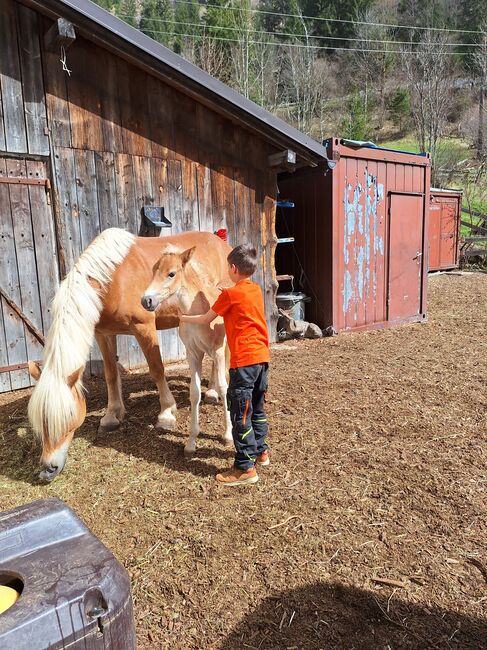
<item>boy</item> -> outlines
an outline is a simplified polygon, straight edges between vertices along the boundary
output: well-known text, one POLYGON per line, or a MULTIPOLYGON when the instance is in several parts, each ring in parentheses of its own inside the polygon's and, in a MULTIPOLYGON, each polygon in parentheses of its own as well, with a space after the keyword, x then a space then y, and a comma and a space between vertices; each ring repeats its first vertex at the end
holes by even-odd
POLYGON ((192 316, 180 314, 180 321, 196 324, 210 324, 218 315, 223 317, 227 340, 231 355, 230 366, 230 381, 227 397, 233 427, 232 431, 236 451, 234 467, 216 476, 216 480, 222 484, 230 486, 256 483, 259 479, 254 465, 265 466, 269 465, 268 447, 266 443, 268 428, 264 407, 264 398, 268 385, 269 355, 269 339, 265 316, 262 292, 259 286, 250 280, 257 266, 257 257, 255 248, 247 244, 238 246, 231 251, 227 257, 230 278, 235 286, 228 289, 224 289, 210 310, 205 314, 192 316))

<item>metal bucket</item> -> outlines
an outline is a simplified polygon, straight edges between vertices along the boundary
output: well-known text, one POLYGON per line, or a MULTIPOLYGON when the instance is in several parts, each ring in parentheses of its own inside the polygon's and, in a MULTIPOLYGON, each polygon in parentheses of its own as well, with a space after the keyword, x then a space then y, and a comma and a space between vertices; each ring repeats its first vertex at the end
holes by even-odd
POLYGON ((309 302, 310 298, 301 292, 289 292, 287 293, 281 293, 276 295, 276 303, 278 308, 286 312, 289 316, 295 320, 305 320, 305 302, 309 302))

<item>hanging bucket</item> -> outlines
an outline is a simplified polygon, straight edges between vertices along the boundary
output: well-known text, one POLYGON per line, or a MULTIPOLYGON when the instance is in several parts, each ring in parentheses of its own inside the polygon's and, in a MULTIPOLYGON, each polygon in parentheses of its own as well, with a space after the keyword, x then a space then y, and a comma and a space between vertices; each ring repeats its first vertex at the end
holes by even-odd
POLYGON ((310 301, 310 298, 301 292, 289 292, 287 293, 281 293, 276 295, 276 303, 278 308, 286 312, 289 316, 295 320, 305 320, 305 303, 310 301))

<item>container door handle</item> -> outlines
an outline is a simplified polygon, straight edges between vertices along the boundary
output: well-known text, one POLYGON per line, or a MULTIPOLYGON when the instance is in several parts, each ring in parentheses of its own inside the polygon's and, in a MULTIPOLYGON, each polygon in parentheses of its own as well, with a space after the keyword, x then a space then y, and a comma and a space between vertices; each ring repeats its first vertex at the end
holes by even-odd
POLYGON ((418 251, 417 251, 416 255, 412 258, 415 259, 417 259, 421 257, 422 256, 422 252, 418 251))

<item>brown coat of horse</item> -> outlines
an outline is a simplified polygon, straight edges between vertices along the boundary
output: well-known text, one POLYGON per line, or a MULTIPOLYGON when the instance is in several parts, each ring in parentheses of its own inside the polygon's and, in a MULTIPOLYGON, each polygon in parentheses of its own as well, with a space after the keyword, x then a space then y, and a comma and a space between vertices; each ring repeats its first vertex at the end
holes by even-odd
POLYGON ((107 410, 100 422, 100 429, 107 431, 118 428, 123 419, 125 411, 117 362, 116 334, 130 334, 135 336, 143 351, 160 396, 160 410, 155 427, 167 429, 174 427, 176 404, 167 384, 156 331, 178 326, 177 297, 162 302, 155 312, 148 312, 141 304, 141 298, 152 279, 155 266, 165 250, 182 252, 194 248, 191 263, 204 270, 206 284, 215 287, 228 282, 227 257, 230 247, 212 233, 190 232, 163 238, 139 238, 119 229, 112 228, 104 231, 88 246, 61 284, 53 303, 53 320, 46 341, 42 371, 36 364, 29 364, 31 375, 38 380, 29 403, 29 417, 32 427, 42 440, 41 479, 50 480, 63 470, 73 433, 84 421, 86 410, 82 381, 83 370, 95 336, 103 357, 108 396, 107 410))

